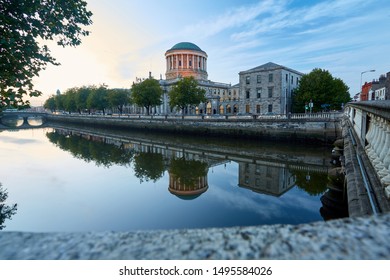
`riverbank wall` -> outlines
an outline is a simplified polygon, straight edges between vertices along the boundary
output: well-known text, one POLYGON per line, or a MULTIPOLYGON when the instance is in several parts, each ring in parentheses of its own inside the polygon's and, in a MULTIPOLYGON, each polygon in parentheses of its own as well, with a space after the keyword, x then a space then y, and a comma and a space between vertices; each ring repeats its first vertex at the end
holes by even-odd
POLYGON ((255 139, 267 139, 294 142, 314 142, 332 144, 336 139, 341 137, 341 133, 340 118, 304 118, 300 119, 284 118, 230 118, 218 117, 202 118, 189 116, 183 117, 168 118, 163 116, 114 117, 106 116, 52 115, 48 115, 46 119, 50 122, 66 124, 67 123, 89 126, 119 128, 129 130, 146 130, 171 134, 187 134, 199 136, 216 137, 246 138, 255 139))

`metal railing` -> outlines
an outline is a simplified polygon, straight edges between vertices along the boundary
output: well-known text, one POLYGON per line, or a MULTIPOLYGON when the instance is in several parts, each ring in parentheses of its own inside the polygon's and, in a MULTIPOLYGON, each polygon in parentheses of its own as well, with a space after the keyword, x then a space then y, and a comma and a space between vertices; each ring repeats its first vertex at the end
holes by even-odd
POLYGON ((263 114, 265 115, 257 114, 216 114, 212 115, 207 114, 203 115, 183 115, 179 114, 175 115, 164 115, 154 114, 150 115, 132 114, 112 114, 108 115, 96 114, 80 114, 76 113, 68 114, 56 114, 59 115, 74 117, 106 118, 132 119, 151 120, 200 120, 198 121, 207 120, 236 120, 234 121, 243 120, 311 120, 335 120, 341 118, 343 114, 342 112, 330 112, 328 113, 303 113, 284 115, 286 114, 263 114))

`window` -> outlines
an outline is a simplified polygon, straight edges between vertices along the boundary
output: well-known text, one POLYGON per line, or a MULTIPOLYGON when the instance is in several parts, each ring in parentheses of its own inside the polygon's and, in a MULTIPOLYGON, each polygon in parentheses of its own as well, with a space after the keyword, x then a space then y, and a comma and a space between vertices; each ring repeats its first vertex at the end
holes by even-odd
POLYGON ((269 76, 269 81, 270 83, 273 82, 273 73, 270 73, 269 76))
POLYGON ((257 91, 257 98, 261 98, 262 88, 258 88, 257 91))
POLYGON ((179 67, 181 67, 181 60, 179 60, 179 67))
POLYGON ((271 105, 273 104, 269 104, 268 107, 268 112, 271 113, 272 113, 273 106, 271 105))
POLYGON ((250 84, 250 76, 246 76, 246 84, 250 84))
POLYGON ((286 84, 288 81, 288 74, 286 74, 286 84))
POLYGON ((246 90, 246 98, 249 99, 250 97, 250 90, 246 90))
POLYGON ((246 113, 250 113, 250 105, 248 104, 246 104, 246 113))
POLYGON ((257 83, 261 83, 261 75, 257 75, 257 83))
POLYGON ((259 114, 261 113, 261 106, 260 105, 256 105, 256 113, 259 114))
POLYGON ((273 87, 269 87, 268 90, 268 98, 272 98, 273 96, 273 87))
POLYGON ((293 76, 291 76, 291 84, 293 84, 293 76))
POLYGON ((189 67, 192 67, 192 60, 189 60, 189 67))
POLYGON ((297 76, 296 80, 296 84, 298 87, 299 80, 297 76))

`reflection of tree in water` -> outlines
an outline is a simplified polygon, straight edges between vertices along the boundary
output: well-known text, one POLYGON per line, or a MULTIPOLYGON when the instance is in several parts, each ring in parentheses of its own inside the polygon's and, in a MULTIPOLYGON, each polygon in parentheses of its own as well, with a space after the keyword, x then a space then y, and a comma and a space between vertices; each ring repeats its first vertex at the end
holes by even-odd
POLYGON ((12 205, 10 206, 5 204, 6 199, 8 198, 8 194, 6 189, 3 189, 3 188, 0 182, 0 230, 4 229, 5 227, 5 225, 3 225, 6 219, 11 219, 11 216, 15 214, 16 214, 17 208, 17 204, 12 205))
POLYGON ((143 180, 147 181, 151 180, 155 182, 160 178, 161 178, 164 172, 164 163, 162 154, 147 152, 142 152, 134 156, 134 168, 135 176, 140 179, 141 183, 143 180))
POLYGON ((207 163, 202 162, 194 160, 187 160, 184 158, 177 159, 172 159, 169 172, 170 172, 171 176, 174 176, 176 180, 179 180, 181 184, 193 187, 198 185, 199 178, 203 177, 207 175, 208 167, 207 163))
POLYGON ((50 132, 46 134, 46 135, 50 141, 62 150, 70 152, 75 158, 85 160, 83 161, 89 162, 94 161, 97 166, 104 165, 102 166, 109 167, 114 164, 127 166, 131 162, 133 155, 132 151, 123 149, 112 144, 108 144, 101 141, 93 141, 85 139, 81 136, 75 135, 64 135, 57 132, 50 132))
POLYGON ((327 181, 327 173, 310 172, 304 171, 290 170, 292 174, 296 175, 296 180, 295 184, 296 184, 298 188, 302 189, 310 195, 315 196, 322 194, 326 191, 327 187, 326 183, 327 181))

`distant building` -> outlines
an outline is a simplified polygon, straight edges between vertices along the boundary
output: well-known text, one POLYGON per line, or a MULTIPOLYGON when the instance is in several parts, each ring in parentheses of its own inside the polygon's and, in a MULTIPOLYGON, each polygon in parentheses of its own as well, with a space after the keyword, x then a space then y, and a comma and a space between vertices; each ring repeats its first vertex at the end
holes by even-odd
MULTIPOLYGON (((268 113, 285 114, 291 112, 292 98, 292 92, 298 85, 303 74, 295 70, 271 62, 246 71, 239 72, 239 83, 234 85, 208 80, 207 64, 208 54, 192 42, 180 42, 165 52, 166 67, 165 80, 160 76, 160 85, 163 90, 163 99, 161 105, 153 108, 152 114, 172 114, 181 113, 174 108, 170 108, 169 103, 169 93, 172 88, 181 78, 192 76, 197 80, 199 87, 203 88, 206 92, 206 97, 207 101, 196 106, 188 106, 183 113, 190 114, 206 114, 210 115, 221 114, 264 114, 268 113)), ((143 113, 145 109, 133 105, 131 110, 135 113, 143 113)))
POLYGON ((372 86, 372 82, 365 82, 362 87, 361 93, 360 96, 360 101, 365 101, 369 100, 369 93, 372 86))
POLYGON ((371 82, 365 82, 362 86, 360 97, 361 102, 362 101, 379 100, 389 100, 390 98, 390 72, 389 72, 385 75, 381 75, 378 80, 374 80, 371 82))
MULTIPOLYGON (((175 109, 172 110, 169 106, 169 92, 174 85, 182 78, 192 76, 196 79, 200 87, 206 91, 207 102, 200 104, 197 106, 188 106, 185 110, 185 114, 217 114, 222 113, 220 106, 220 102, 226 100, 226 97, 232 94, 230 90, 231 84, 216 82, 208 80, 207 65, 207 53, 194 44, 189 42, 183 42, 176 44, 165 53, 166 65, 166 80, 160 79, 160 84, 164 93, 162 106, 157 107, 155 113, 169 114, 176 113, 175 109)), ((236 93, 237 99, 238 97, 238 93, 236 93)))
POLYGON ((270 62, 263 65, 239 73, 240 95, 241 104, 240 105, 240 111, 245 113, 262 114, 270 113, 281 114, 286 114, 291 112, 292 102, 292 93, 294 89, 298 87, 301 78, 304 74, 295 70, 270 62))

